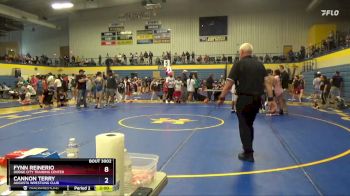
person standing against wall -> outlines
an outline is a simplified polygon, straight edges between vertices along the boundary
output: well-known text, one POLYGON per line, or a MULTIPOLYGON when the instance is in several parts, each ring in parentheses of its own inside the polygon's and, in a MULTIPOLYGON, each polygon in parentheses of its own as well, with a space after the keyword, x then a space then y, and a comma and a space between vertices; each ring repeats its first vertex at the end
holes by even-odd
POLYGON ((213 92, 212 92, 214 80, 213 78, 213 74, 209 74, 211 75, 207 78, 206 82, 206 86, 207 90, 210 90, 208 91, 207 92, 207 96, 209 100, 210 101, 211 101, 213 92))
POLYGON ((340 72, 338 71, 336 71, 335 75, 332 77, 331 82, 331 87, 330 92, 331 98, 330 103, 334 103, 336 99, 337 95, 339 97, 341 97, 341 90, 343 86, 343 79, 340 75, 340 72))
MULTIPOLYGON (((252 57, 253 47, 250 43, 244 43, 239 48, 240 59, 231 70, 219 99, 218 104, 221 105, 224 101, 227 94, 231 89, 235 81, 236 83, 236 91, 238 96, 237 105, 236 105, 241 141, 243 145, 243 152, 238 154, 238 158, 243 161, 254 162, 253 152, 254 153, 253 147, 254 131, 253 124, 260 107, 261 101, 261 95, 264 94, 265 78, 267 74, 263 64, 252 57)), ((272 86, 266 86, 269 104, 273 99, 272 86)))
POLYGON ((193 97, 195 89, 194 84, 195 86, 195 79, 193 77, 195 76, 192 74, 190 74, 189 78, 187 80, 187 87, 188 97, 188 101, 191 102, 193 101, 193 97))

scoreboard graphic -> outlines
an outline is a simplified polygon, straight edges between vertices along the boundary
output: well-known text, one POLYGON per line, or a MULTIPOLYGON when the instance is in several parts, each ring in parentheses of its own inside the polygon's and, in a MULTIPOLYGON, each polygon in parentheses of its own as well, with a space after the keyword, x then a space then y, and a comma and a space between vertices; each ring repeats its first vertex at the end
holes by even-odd
POLYGON ((115 177, 116 171, 116 163, 115 159, 90 158, 92 159, 12 159, 8 161, 8 177, 7 182, 10 187, 10 190, 15 191, 41 191, 39 190, 48 191, 52 190, 81 191, 114 191, 119 189, 119 182, 117 182, 115 177))

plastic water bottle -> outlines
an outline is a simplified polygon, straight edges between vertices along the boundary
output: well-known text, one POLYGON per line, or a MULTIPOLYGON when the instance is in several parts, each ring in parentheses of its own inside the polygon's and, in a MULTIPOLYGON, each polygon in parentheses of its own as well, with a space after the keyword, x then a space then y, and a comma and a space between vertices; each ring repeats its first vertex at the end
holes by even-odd
MULTIPOLYGON (((79 151, 79 147, 77 143, 76 144, 76 139, 74 138, 70 138, 66 149, 66 154, 67 158, 78 158, 79 151)), ((64 191, 64 195, 71 196, 76 196, 80 194, 80 192, 78 191, 64 191)))
POLYGON ((77 143, 76 144, 76 140, 75 138, 71 138, 70 137, 69 142, 67 146, 66 152, 67 154, 67 158, 78 158, 79 156, 79 147, 77 143))
POLYGON ((128 153, 126 149, 124 149, 124 191, 125 195, 131 195, 135 189, 135 188, 132 184, 132 163, 128 153))

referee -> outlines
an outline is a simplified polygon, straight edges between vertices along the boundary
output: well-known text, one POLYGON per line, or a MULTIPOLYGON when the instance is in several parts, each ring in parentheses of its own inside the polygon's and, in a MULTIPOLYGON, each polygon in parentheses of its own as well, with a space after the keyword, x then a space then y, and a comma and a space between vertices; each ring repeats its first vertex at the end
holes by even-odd
MULTIPOLYGON (((237 104, 236 106, 239 125, 240 136, 243 147, 243 152, 239 153, 238 158, 243 161, 254 162, 253 149, 254 130, 253 123, 261 105, 261 96, 264 92, 265 86, 265 77, 267 74, 263 64, 252 58, 253 46, 248 43, 243 43, 239 49, 240 59, 231 70, 218 102, 219 105, 223 104, 226 95, 230 90, 233 84, 236 83, 236 92, 238 96, 237 104)), ((268 85, 266 89, 269 97, 269 102, 272 101, 272 89, 268 85)))

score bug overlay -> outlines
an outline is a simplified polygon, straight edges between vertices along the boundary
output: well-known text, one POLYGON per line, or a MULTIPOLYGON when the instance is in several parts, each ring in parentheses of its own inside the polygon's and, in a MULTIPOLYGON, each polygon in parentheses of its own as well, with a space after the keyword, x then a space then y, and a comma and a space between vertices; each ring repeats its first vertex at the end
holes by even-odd
POLYGON ((115 191, 119 189, 119 182, 116 182, 116 163, 115 159, 105 158, 93 158, 91 159, 10 159, 8 162, 8 178, 7 182, 10 187, 10 190, 38 191, 60 190, 75 191, 115 191))

